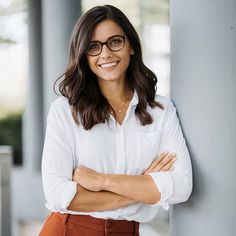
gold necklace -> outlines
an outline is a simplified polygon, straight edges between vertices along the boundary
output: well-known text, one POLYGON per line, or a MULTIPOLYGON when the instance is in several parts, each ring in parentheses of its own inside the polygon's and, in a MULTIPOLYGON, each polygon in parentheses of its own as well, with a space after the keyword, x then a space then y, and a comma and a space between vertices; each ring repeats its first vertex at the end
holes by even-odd
MULTIPOLYGON (((122 101, 120 106, 122 106, 117 109, 117 110, 113 108, 113 105, 112 107, 113 109, 116 113, 117 114, 121 115, 119 114, 121 114, 123 109, 125 108, 123 107, 127 104, 126 103, 130 101, 131 99, 129 96, 128 99, 126 101, 122 101)), ((109 113, 114 114, 114 112, 112 111, 109 113)))
MULTIPOLYGON (((122 111, 123 107, 120 107, 117 111, 119 115, 120 114, 122 113, 122 111)), ((125 104, 124 100, 121 104, 122 106, 126 105, 125 104)), ((113 114, 113 111, 111 111, 111 114, 113 114)), ((115 110, 114 107, 113 110, 115 110)))

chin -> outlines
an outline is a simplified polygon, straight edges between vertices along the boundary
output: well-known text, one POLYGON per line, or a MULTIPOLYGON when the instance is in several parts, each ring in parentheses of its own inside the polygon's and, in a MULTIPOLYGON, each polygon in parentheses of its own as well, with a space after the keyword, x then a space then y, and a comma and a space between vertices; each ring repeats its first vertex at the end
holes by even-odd
POLYGON ((115 77, 111 76, 110 77, 108 76, 106 77, 97 77, 101 80, 106 81, 114 81, 119 80, 119 77, 115 77))

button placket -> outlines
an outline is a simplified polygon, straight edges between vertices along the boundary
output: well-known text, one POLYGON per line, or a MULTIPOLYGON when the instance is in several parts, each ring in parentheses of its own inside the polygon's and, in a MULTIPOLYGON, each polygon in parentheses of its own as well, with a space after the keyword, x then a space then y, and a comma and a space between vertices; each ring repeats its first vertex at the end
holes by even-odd
POLYGON ((112 228, 112 223, 108 218, 105 222, 105 226, 104 224, 105 227, 104 232, 105 230, 105 235, 103 236, 108 236, 110 231, 112 228))
POLYGON ((112 222, 108 220, 107 220, 105 224, 105 226, 107 229, 111 229, 112 227, 112 222))
POLYGON ((124 135, 124 131, 122 127, 119 127, 118 131, 116 135, 116 146, 117 164, 116 162, 118 172, 120 173, 124 173, 125 167, 125 150, 124 135))

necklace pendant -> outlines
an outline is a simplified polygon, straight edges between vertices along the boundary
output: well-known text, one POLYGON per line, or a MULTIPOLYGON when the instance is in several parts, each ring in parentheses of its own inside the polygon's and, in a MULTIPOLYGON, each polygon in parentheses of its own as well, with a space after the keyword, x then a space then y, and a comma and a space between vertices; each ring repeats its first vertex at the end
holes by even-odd
POLYGON ((120 109, 118 111, 120 114, 122 110, 120 109))

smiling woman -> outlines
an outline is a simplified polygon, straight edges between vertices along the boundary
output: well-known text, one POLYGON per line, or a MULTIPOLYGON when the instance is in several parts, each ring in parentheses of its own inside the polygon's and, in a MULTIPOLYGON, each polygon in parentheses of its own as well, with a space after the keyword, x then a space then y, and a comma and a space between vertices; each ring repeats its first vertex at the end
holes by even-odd
POLYGON ((72 112, 74 119, 77 124, 82 123, 85 129, 90 129, 95 125, 109 120, 110 113, 113 113, 119 124, 124 118, 125 112, 122 114, 115 112, 124 103, 129 103, 134 89, 138 92, 140 101, 137 106, 136 113, 137 117, 143 125, 152 123, 152 118, 146 110, 147 101, 152 108, 156 106, 163 108, 161 104, 154 99, 157 79, 154 73, 148 68, 144 64, 142 60, 142 52, 139 38, 134 28, 125 15, 120 10, 114 14, 111 9, 107 7, 105 15, 102 9, 98 7, 97 11, 93 11, 83 15, 75 26, 72 36, 69 63, 66 71, 64 75, 65 79, 60 84, 60 90, 63 96, 67 97, 72 107, 72 112), (108 48, 105 44, 101 45, 100 54, 96 55, 91 55, 88 53, 95 42, 106 42, 111 37, 116 35, 125 36, 123 47, 119 50, 113 51, 108 48), (79 122, 77 114, 79 111, 81 119, 79 122), (108 88, 100 90, 100 86, 105 86, 108 88), (111 81, 108 83, 103 83, 107 80, 111 81), (122 95, 118 90, 123 90, 122 95), (116 93, 116 99, 112 96, 116 93), (106 94, 108 90, 110 94, 106 94), (77 77, 77 80, 72 79, 77 77), (116 117, 118 115, 122 117, 116 117))
POLYGON ((42 168, 42 175, 45 195, 47 200, 47 208, 52 211, 41 232, 40 236, 81 235, 87 236, 114 235, 139 236, 142 223, 150 222, 156 215, 160 206, 167 210, 170 204, 179 203, 187 200, 191 192, 192 186, 192 173, 189 155, 173 103, 169 99, 156 94, 156 76, 143 62, 140 41, 135 29, 125 15, 118 9, 109 5, 93 7, 81 17, 76 24, 72 36, 69 57, 69 62, 60 85, 60 91, 63 96, 52 103, 47 120, 47 128, 43 153, 42 168))

